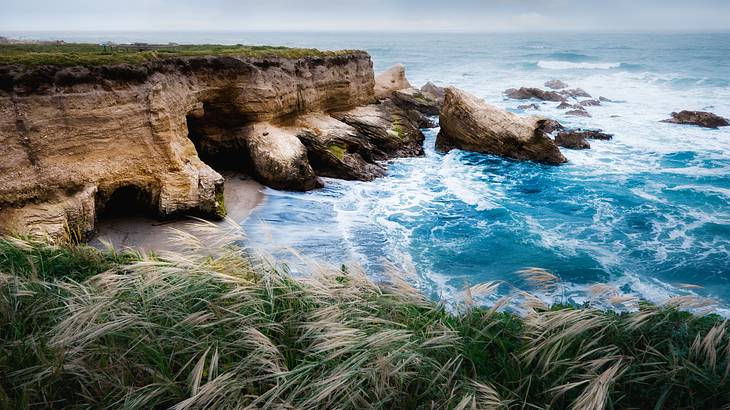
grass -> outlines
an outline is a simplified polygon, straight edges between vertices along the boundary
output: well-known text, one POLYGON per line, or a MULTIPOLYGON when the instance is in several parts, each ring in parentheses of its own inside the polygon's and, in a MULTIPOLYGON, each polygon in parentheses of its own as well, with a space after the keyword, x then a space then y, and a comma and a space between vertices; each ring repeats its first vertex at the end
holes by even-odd
MULTIPOLYGON (((715 315, 692 315, 681 308, 707 306, 701 299, 682 297, 659 307, 621 296, 607 284, 591 287, 591 304, 579 307, 561 305, 547 307, 531 294, 516 289, 490 307, 479 307, 472 301, 495 294, 505 283, 483 283, 465 289, 464 301, 451 310, 422 296, 402 275, 393 274, 386 282, 375 282, 356 267, 315 268, 310 276, 293 277, 285 267, 250 258, 233 243, 241 238, 209 228, 198 238, 178 232, 176 239, 185 249, 182 253, 157 256, 134 253, 99 252, 81 245, 53 245, 38 241, 9 238, 0 240, 0 408, 361 408, 518 409, 730 408, 730 341, 727 322, 715 315), (619 313, 605 306, 632 305, 635 311, 619 313), (521 316, 503 310, 507 304, 522 312, 521 316)), ((558 277, 537 268, 520 273, 536 292, 562 292, 558 277)))
POLYGON ((324 51, 308 48, 294 48, 274 46, 216 45, 173 45, 152 50, 138 51, 132 47, 115 46, 114 50, 95 44, 68 43, 64 44, 0 44, 0 64, 19 64, 31 66, 44 65, 101 65, 123 63, 135 64, 155 59, 170 57, 211 56, 236 56, 266 58, 283 57, 288 58, 321 57, 342 55, 357 52, 352 50, 324 51))

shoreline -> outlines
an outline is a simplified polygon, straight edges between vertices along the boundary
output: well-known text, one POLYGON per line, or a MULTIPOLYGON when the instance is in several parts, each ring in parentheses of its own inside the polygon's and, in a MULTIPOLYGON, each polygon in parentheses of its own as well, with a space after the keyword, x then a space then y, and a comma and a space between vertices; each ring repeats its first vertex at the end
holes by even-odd
MULTIPOLYGON (((170 228, 190 232, 189 226, 194 219, 184 217, 167 221, 141 216, 127 216, 98 221, 96 231, 86 243, 90 246, 102 250, 106 247, 105 242, 112 244, 117 249, 133 248, 145 251, 175 251, 180 250, 179 246, 171 242, 170 228)), ((240 224, 247 218, 254 209, 262 203, 264 199, 263 186, 248 175, 234 172, 222 173, 225 179, 224 196, 227 213, 226 218, 240 224)), ((215 224, 224 224, 226 221, 219 221, 215 224)))

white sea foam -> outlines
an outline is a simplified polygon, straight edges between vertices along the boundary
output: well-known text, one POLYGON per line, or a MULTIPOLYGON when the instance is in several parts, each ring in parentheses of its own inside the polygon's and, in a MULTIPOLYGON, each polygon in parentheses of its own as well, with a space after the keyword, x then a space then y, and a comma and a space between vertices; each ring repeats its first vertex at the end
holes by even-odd
POLYGON ((602 70, 619 68, 622 63, 600 63, 578 62, 559 61, 549 60, 541 60, 536 64, 541 68, 555 70, 584 69, 604 69, 602 70))

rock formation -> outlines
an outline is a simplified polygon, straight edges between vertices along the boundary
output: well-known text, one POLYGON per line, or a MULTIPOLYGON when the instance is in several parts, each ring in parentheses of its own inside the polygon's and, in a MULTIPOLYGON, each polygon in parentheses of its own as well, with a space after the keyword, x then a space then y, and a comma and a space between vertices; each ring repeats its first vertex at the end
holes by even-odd
POLYGON ((391 93, 395 91, 410 88, 412 87, 406 77, 405 70, 405 66, 401 64, 396 64, 376 76, 375 77, 375 96, 378 98, 386 98, 390 97, 391 93))
POLYGON ((559 149, 546 133, 544 127, 554 125, 548 120, 537 117, 523 118, 488 104, 484 100, 452 87, 446 89, 444 102, 440 112, 440 120, 441 128, 436 141, 437 148, 443 151, 448 151, 455 148, 498 155, 520 160, 530 160, 552 164, 559 164, 567 161, 559 149))
POLYGON ((582 117, 591 117, 591 115, 583 108, 579 106, 581 108, 575 107, 574 106, 575 109, 566 112, 565 115, 571 116, 582 117))
MULTIPOLYGON (((211 166, 250 171, 260 181, 275 188, 305 190, 322 186, 318 175, 367 180, 383 174, 384 166, 377 162, 395 156, 422 154, 422 114, 402 108, 387 99, 375 105, 375 83, 370 56, 362 51, 334 55, 298 58, 210 57, 163 57, 139 63, 93 66, 0 66, 0 172, 0 231, 64 236, 70 232, 82 236, 93 229, 98 214, 122 199, 161 218, 186 213, 216 218, 226 213, 222 201, 223 179, 211 166)), ((402 70, 396 70, 391 89, 410 87, 402 70)))
POLYGON ((522 87, 518 89, 513 88, 505 90, 505 94, 510 98, 515 99, 537 99, 545 101, 564 101, 565 97, 561 93, 554 91, 547 91, 536 88, 522 87))
POLYGON ((559 132, 555 138, 555 142, 558 146, 571 149, 590 149, 590 145, 584 136, 576 133, 568 132, 559 132))
POLYGON ((672 118, 664 120, 661 122, 680 124, 688 124, 708 128, 715 128, 729 126, 730 124, 727 119, 710 112, 698 111, 691 111, 683 110, 683 111, 671 113, 672 118))
POLYGON ((439 105, 443 102, 445 91, 443 87, 440 87, 429 81, 421 87, 420 91, 427 97, 433 99, 437 101, 439 105))
POLYGON ((544 83, 544 86, 551 89, 557 90, 564 89, 568 87, 568 84, 564 83, 563 81, 554 79, 555 80, 550 80, 544 83))

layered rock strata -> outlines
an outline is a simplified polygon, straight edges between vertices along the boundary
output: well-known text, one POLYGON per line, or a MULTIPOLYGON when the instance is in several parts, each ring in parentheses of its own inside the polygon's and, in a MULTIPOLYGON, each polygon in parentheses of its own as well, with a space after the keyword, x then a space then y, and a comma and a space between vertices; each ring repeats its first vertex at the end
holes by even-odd
POLYGON ((375 80, 369 55, 360 51, 324 57, 286 58, 216 57, 179 57, 161 58, 134 65, 91 66, 87 67, 0 65, 0 231, 61 237, 69 234, 81 236, 92 230, 99 214, 118 206, 118 200, 162 218, 187 213, 220 218, 225 212, 222 193, 224 180, 212 167, 249 171, 262 183, 279 189, 308 190, 322 185, 319 175, 368 180, 383 174, 384 166, 377 161, 397 156, 422 154, 419 117, 389 100, 376 101, 375 80))

